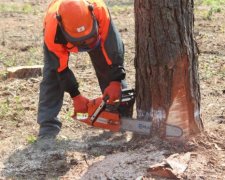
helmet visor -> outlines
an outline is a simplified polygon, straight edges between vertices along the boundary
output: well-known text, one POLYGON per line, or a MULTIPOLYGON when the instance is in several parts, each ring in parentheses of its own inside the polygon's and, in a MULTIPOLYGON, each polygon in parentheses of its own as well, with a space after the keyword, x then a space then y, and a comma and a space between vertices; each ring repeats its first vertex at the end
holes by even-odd
POLYGON ((59 24, 63 34, 67 40, 68 41, 71 43, 75 45, 75 44, 79 42, 91 41, 91 40, 93 37, 97 37, 98 35, 98 26, 97 22, 95 18, 93 18, 93 24, 92 29, 90 33, 88 35, 77 38, 73 37, 67 33, 63 27, 63 24, 59 23, 61 24, 59 24))

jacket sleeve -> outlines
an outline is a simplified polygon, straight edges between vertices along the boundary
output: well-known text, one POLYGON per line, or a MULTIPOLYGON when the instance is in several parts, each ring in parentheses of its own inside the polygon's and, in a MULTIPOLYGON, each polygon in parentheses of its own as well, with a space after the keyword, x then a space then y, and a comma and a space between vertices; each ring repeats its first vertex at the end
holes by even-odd
POLYGON ((43 78, 47 78, 50 86, 51 82, 51 81, 57 79, 59 86, 59 87, 63 89, 64 91, 69 93, 71 97, 74 97, 80 94, 79 89, 78 91, 79 86, 77 81, 72 71, 67 67, 61 71, 59 73, 58 69, 60 66, 59 58, 55 52, 50 51, 48 47, 47 47, 45 43, 43 47, 44 49, 44 63, 45 63, 44 67, 45 77, 43 78), (58 77, 56 78, 51 79, 50 75, 54 74, 58 77), (47 69, 45 68, 46 66, 47 68, 47 69))
POLYGON ((108 57, 111 61, 109 75, 112 81, 119 81, 124 79, 126 74, 125 72, 124 65, 124 45, 122 41, 119 33, 114 25, 112 20, 110 20, 110 22, 107 36, 104 42, 103 49, 103 51, 105 51, 108 57))
POLYGON ((108 9, 105 4, 101 1, 100 5, 96 4, 95 3, 96 9, 94 12, 99 25, 99 33, 101 37, 101 46, 102 52, 108 65, 110 66, 109 76, 110 76, 111 81, 117 80, 119 81, 124 79, 125 78, 124 59, 124 45, 121 39, 121 37, 112 20, 108 9))

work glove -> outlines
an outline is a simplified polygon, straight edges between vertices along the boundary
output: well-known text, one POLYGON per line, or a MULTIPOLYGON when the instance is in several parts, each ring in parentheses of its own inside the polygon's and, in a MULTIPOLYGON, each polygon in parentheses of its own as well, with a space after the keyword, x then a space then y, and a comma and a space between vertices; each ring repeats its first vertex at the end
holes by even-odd
POLYGON ((74 113, 73 117, 75 117, 77 113, 87 113, 88 111, 88 106, 87 106, 90 100, 80 94, 81 95, 78 95, 74 97, 73 98, 74 113))
POLYGON ((116 100, 120 99, 121 93, 121 83, 117 81, 114 81, 110 82, 110 83, 106 89, 104 90, 103 97, 104 99, 107 95, 109 98, 109 104, 113 104, 115 100, 116 100))

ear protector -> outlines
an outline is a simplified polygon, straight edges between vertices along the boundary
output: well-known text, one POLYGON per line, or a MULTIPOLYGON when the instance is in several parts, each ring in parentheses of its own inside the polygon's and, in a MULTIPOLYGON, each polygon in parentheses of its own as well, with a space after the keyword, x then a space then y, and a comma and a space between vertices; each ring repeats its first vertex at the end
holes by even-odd
POLYGON ((92 4, 90 4, 89 3, 88 8, 91 13, 93 13, 94 8, 92 4))
POLYGON ((62 19, 61 14, 60 16, 57 12, 56 15, 56 17, 57 21, 61 23, 62 21, 62 19))

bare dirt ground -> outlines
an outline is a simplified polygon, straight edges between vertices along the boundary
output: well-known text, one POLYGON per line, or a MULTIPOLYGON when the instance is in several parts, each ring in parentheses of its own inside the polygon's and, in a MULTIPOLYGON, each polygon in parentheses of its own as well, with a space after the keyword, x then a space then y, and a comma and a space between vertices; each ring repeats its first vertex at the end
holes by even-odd
MULTIPOLYGON (((200 135, 191 139, 186 145, 172 144, 153 137, 152 138, 136 136, 130 133, 112 133, 86 126, 74 121, 70 118, 72 114, 72 102, 69 96, 65 95, 64 105, 60 115, 63 127, 57 141, 39 145, 34 141, 38 131, 36 120, 40 77, 25 79, 13 79, 1 80, 0 89, 0 179, 119 179, 135 179, 143 175, 147 179, 161 179, 145 175, 149 166, 161 161, 174 153, 184 154, 190 152, 194 154, 191 159, 186 170, 180 179, 225 179, 225 60, 225 10, 210 13, 210 7, 197 5, 195 11, 195 33, 200 52, 199 61, 199 67, 201 87, 201 105, 202 117, 206 130, 200 135)), ((42 64, 42 19, 48 3, 46 0, 38 1, 31 0, 21 1, 12 1, 0 0, 0 64, 1 76, 4 76, 5 67, 20 65, 29 65, 42 64)), ((134 24, 133 5, 131 0, 112 1, 108 1, 112 16, 120 31, 125 44, 126 52, 125 56, 127 73, 127 80, 130 86, 134 88, 135 72, 133 65, 135 51, 134 38, 134 24)), ((99 97, 100 93, 92 66, 86 53, 71 56, 70 66, 74 71, 80 83, 82 93, 91 98, 99 97)))

